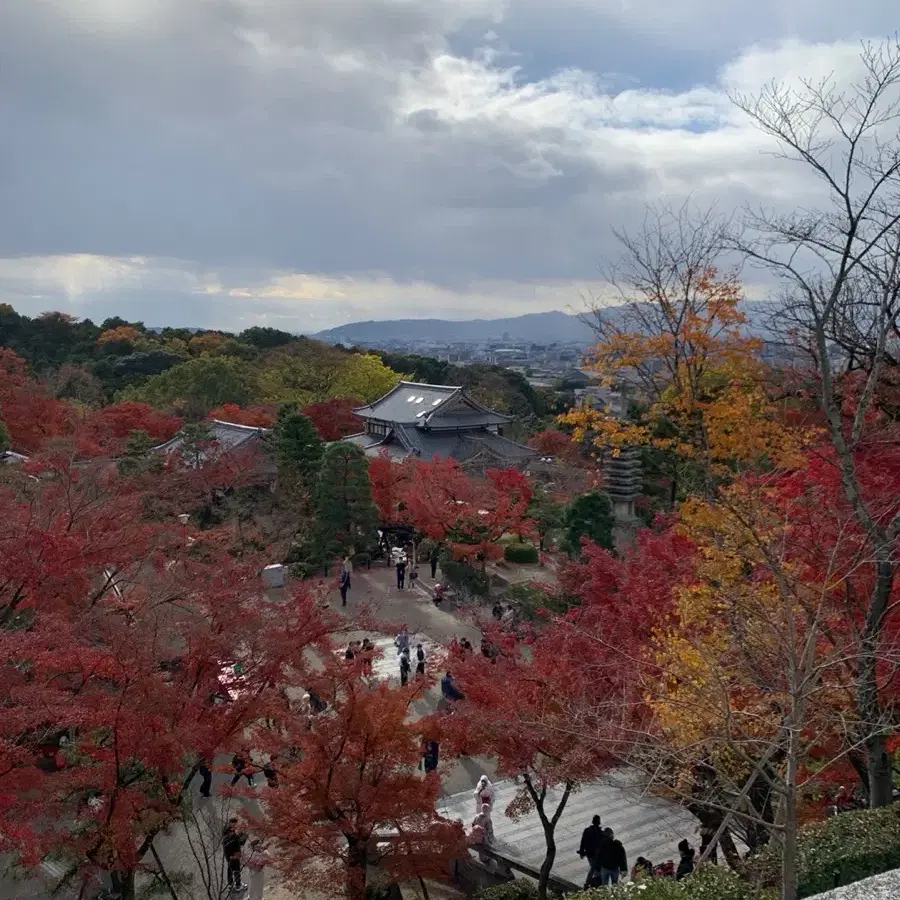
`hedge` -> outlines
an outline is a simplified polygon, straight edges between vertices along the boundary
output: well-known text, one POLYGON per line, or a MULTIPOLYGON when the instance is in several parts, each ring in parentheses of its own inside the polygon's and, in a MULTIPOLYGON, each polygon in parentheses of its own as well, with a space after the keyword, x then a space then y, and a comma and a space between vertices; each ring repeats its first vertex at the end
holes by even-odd
MULTIPOLYGON (((900 806, 896 804, 878 809, 848 812, 801 827, 798 841, 798 898, 804 898, 900 867, 900 806)), ((769 845, 751 863, 760 884, 778 884, 780 880, 781 858, 779 846, 769 845)))
MULTIPOLYGON (((775 900, 776 895, 772 890, 756 888, 746 882, 725 866, 706 865, 701 867, 692 875, 680 881, 669 878, 646 878, 613 887, 595 888, 567 895, 566 900, 775 900)), ((536 900, 536 889, 528 882, 517 880, 504 884, 484 889, 476 893, 474 900, 536 900)))
POLYGON ((672 878, 656 877, 646 878, 613 887, 595 888, 569 895, 567 900, 775 900, 776 893, 769 889, 760 889, 743 880, 726 866, 705 865, 700 867, 691 875, 677 882, 672 878))
POLYGON ((539 562, 539 554, 537 548, 532 545, 523 543, 511 543, 506 545, 504 552, 504 559, 509 562, 524 564, 535 563, 539 562))

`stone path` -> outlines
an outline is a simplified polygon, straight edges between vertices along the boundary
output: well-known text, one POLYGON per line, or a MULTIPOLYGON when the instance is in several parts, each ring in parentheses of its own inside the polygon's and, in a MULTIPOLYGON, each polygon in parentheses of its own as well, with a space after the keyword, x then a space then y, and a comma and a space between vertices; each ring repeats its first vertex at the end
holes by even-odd
MULTIPOLYGON (((685 837, 696 843, 697 821, 676 804, 650 795, 642 796, 626 773, 616 772, 599 781, 584 786, 570 796, 556 829, 557 854, 553 874, 579 885, 583 884, 587 874, 587 863, 577 855, 583 829, 589 825, 594 814, 600 814, 603 827, 611 827, 626 850, 629 870, 637 856, 644 856, 656 864, 678 857, 677 842, 685 837)), ((505 815, 505 810, 520 789, 511 781, 502 781, 494 784, 496 792, 493 817, 495 849, 538 869, 545 857, 545 838, 538 816, 534 812, 514 822, 505 815)), ((467 829, 476 812, 471 790, 447 797, 440 809, 442 815, 462 821, 467 829)), ((554 809, 561 793, 549 792, 550 810, 554 809)))

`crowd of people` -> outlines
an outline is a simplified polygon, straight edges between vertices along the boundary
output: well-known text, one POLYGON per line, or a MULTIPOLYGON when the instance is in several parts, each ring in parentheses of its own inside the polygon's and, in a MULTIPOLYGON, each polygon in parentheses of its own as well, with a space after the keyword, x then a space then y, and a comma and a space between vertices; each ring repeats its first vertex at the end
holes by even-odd
MULTIPOLYGON (((623 845, 615 836, 613 829, 601 826, 601 817, 595 814, 590 825, 584 829, 577 854, 587 860, 589 867, 585 883, 585 888, 615 885, 628 874, 627 856, 623 845)), ((678 843, 679 861, 677 867, 672 859, 656 866, 645 857, 639 855, 631 871, 631 880, 638 880, 646 876, 669 877, 680 880, 693 871, 695 851, 685 838, 678 843)))

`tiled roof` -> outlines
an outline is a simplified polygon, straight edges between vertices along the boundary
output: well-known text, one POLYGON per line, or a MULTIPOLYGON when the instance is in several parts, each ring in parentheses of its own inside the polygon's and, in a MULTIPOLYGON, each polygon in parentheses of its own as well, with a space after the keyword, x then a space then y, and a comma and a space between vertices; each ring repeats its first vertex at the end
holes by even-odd
POLYGON ((9 450, 0 452, 0 464, 14 464, 28 462, 29 457, 19 453, 9 450))
POLYGON ((460 392, 462 388, 456 387, 432 385, 401 381, 391 391, 372 403, 353 411, 364 418, 376 418, 384 421, 415 425, 425 416, 419 413, 428 414, 460 392))
MULTIPOLYGON (((211 427, 211 437, 216 443, 216 449, 218 453, 232 451, 252 440, 261 437, 271 429, 242 425, 215 419, 208 423, 211 427)), ((179 433, 168 441, 154 448, 157 451, 169 454, 181 448, 183 444, 183 435, 179 433)))

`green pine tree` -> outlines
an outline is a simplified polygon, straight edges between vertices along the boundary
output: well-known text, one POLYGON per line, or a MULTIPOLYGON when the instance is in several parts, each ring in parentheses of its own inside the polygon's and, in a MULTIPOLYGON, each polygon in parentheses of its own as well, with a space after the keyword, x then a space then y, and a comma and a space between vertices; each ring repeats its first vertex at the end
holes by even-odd
POLYGON ((2 418, 0 418, 0 453, 11 449, 11 443, 9 433, 6 425, 2 418))
POLYGON ((322 550, 327 558, 340 554, 344 548, 353 547, 356 552, 368 551, 375 542, 378 519, 378 511, 373 501, 367 458, 361 448, 346 442, 335 442, 325 449, 314 492, 316 524, 315 531, 322 550))
POLYGON ((586 537, 607 549, 613 549, 613 531, 615 523, 612 504, 608 496, 604 493, 592 492, 579 497, 572 502, 565 514, 564 525, 566 530, 562 548, 572 556, 580 554, 582 537, 586 537))
POLYGON ((297 479, 310 489, 319 471, 323 453, 323 443, 311 419, 294 408, 285 405, 280 411, 271 435, 270 442, 274 450, 280 475, 297 479))
POLYGON ((161 453, 152 452, 157 443, 146 431, 137 428, 129 433, 124 449, 123 455, 119 462, 119 472, 123 475, 138 475, 162 466, 163 461, 161 453))

